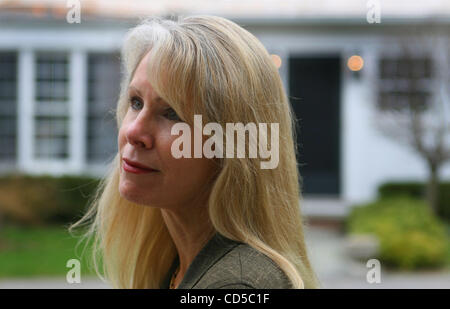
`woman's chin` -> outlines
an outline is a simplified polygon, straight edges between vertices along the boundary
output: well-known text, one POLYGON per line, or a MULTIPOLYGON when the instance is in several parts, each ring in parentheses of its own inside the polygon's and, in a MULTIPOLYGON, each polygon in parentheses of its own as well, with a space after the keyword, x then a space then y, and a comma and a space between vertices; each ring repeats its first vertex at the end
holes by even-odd
POLYGON ((164 208, 163 203, 161 203, 161 196, 155 196, 153 193, 151 196, 149 191, 148 193, 148 189, 136 188, 138 187, 128 184, 124 183, 120 183, 119 188, 119 193, 122 198, 128 201, 139 205, 160 208, 164 208))
POLYGON ((119 190, 120 196, 128 201, 138 204, 146 204, 149 202, 144 199, 144 195, 142 191, 133 184, 128 181, 124 181, 124 182, 121 181, 119 186, 119 190))

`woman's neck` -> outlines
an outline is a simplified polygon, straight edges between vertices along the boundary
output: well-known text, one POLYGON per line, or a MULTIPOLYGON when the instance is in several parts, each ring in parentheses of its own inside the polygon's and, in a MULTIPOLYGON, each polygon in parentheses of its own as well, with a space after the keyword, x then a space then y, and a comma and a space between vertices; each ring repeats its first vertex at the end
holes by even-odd
POLYGON ((183 211, 174 211, 166 209, 162 209, 161 211, 163 218, 177 250, 179 259, 179 269, 176 278, 174 278, 175 287, 177 287, 182 280, 189 266, 200 251, 213 236, 215 231, 210 222, 207 212, 204 208, 196 212, 189 208, 190 211, 187 213, 183 211))

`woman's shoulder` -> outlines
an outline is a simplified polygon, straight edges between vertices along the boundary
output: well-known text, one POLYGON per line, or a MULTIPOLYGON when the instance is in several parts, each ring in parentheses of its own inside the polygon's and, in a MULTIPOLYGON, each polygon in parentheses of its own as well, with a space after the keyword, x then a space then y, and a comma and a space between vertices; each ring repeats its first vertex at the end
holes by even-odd
POLYGON ((220 259, 202 276, 201 280, 197 283, 195 288, 223 289, 283 289, 292 288, 290 281, 286 275, 276 263, 266 255, 247 244, 241 243, 236 246, 220 259))

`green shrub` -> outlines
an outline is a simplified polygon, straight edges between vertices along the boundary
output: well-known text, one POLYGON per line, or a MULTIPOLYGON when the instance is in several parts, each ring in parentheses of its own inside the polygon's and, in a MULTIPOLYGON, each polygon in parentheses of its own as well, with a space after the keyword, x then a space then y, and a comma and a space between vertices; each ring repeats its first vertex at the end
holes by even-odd
POLYGON ((45 176, 35 176, 16 174, 0 177, 0 216, 3 221, 19 224, 70 223, 81 217, 85 211, 90 200, 94 193, 99 181, 98 179, 89 177, 68 176, 56 177, 44 175, 45 176))
POLYGON ((414 269, 439 267, 445 265, 448 246, 448 236, 445 226, 431 213, 424 200, 413 199, 405 195, 384 198, 372 203, 364 205, 358 205, 351 210, 346 222, 346 230, 352 234, 373 234, 379 239, 380 249, 378 257, 383 264, 389 267, 409 270, 414 269))
MULTIPOLYGON (((381 198, 390 197, 398 195, 407 195, 414 198, 420 199, 424 199, 426 196, 426 184, 421 182, 388 182, 381 185, 378 189, 378 196, 381 198)), ((444 219, 450 221, 450 182, 442 182, 439 184, 438 203, 438 215, 444 219)))

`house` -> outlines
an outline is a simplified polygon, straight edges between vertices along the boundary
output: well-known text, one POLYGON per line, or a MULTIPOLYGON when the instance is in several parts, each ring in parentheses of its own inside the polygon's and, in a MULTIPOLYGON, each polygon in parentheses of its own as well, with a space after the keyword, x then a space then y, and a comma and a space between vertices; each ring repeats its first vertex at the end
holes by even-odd
MULTIPOLYGON (((212 14, 230 18, 257 36, 272 54, 278 55, 281 62, 279 71, 299 122, 298 137, 300 172, 302 176, 306 212, 320 216, 344 216, 350 204, 373 200, 381 183, 392 180, 425 180, 428 172, 425 164, 414 152, 380 134, 375 127, 376 110, 402 95, 415 95, 394 80, 407 78, 404 72, 410 70, 417 73, 424 85, 416 95, 425 100, 433 100, 438 92, 435 87, 438 52, 450 52, 450 3, 444 0, 431 2, 354 0, 340 1, 276 1, 272 0, 184 1, 80 1, 81 23, 69 23, 67 18, 69 11, 77 8, 76 1, 0 1, 0 172, 16 171, 35 174, 48 173, 57 175, 65 173, 103 175, 107 163, 112 157, 117 147, 113 110, 119 93, 120 69, 119 52, 125 32, 137 22, 136 16, 179 14, 212 14), (399 42, 420 33, 436 36, 439 46, 416 43, 412 60, 406 61, 399 42)), ((450 165, 442 169, 441 179, 450 179, 450 165)))

